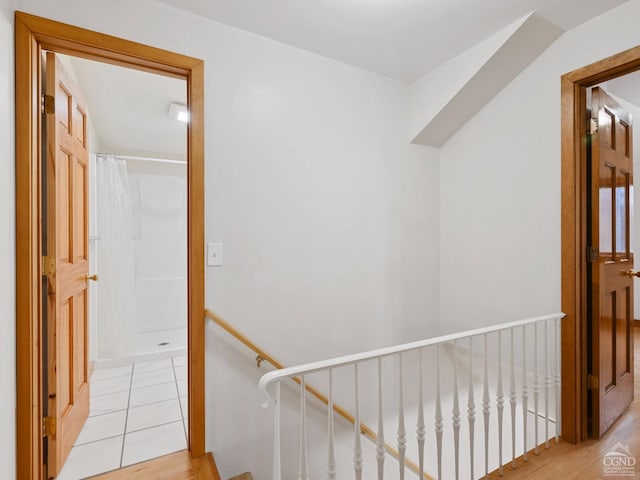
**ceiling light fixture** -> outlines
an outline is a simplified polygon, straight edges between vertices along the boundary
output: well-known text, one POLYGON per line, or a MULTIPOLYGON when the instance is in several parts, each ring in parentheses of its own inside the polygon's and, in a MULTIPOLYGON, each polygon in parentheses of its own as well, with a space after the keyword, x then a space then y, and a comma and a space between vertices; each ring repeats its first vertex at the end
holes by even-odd
POLYGON ((178 103, 173 102, 169 104, 169 108, 168 113, 169 117, 175 120, 185 123, 189 123, 189 112, 186 105, 178 103))

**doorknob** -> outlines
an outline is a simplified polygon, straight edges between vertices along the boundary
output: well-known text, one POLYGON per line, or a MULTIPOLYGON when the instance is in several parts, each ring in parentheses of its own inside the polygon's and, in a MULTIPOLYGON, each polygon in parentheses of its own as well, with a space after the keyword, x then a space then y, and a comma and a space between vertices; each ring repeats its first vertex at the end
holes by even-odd
POLYGON ((88 281, 90 280, 93 281, 97 282, 99 278, 100 277, 96 274, 90 276, 89 275, 85 275, 85 280, 88 281))
POLYGON ((627 276, 632 278, 635 277, 640 277, 640 271, 636 271, 632 269, 630 269, 626 271, 623 271, 623 274, 627 276))

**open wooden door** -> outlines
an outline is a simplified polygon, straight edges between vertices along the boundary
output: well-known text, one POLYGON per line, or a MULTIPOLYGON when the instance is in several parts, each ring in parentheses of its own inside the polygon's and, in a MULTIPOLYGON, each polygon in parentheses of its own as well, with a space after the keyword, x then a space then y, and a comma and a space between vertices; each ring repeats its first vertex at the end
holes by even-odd
POLYGON ((633 183, 632 129, 630 116, 608 95, 600 87, 592 90, 592 125, 598 128, 592 128, 590 152, 591 158, 591 237, 590 248, 592 314, 591 319, 591 372, 588 383, 591 391, 591 418, 592 436, 600 438, 632 402, 634 385, 633 370, 633 293, 635 273, 633 269, 633 254, 630 249, 632 188, 633 183))
POLYGON ((46 251, 43 269, 47 277, 47 318, 46 322, 47 360, 47 411, 46 424, 48 479, 57 476, 89 413, 88 345, 88 287, 88 181, 87 108, 78 89, 54 53, 46 53, 45 113, 46 117, 46 251))

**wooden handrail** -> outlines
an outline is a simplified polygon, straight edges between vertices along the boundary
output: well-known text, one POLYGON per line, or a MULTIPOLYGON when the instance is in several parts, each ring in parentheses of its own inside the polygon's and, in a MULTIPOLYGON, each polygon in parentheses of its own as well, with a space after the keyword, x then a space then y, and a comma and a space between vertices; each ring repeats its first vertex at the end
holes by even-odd
MULTIPOLYGON (((277 369, 281 369, 285 368, 283 364, 259 347, 217 314, 209 309, 205 309, 205 317, 212 321, 255 353, 257 354, 256 361, 259 368, 261 361, 266 361, 277 369)), ((354 416, 342 407, 334 402, 333 410, 353 425, 355 425, 355 420, 354 416)), ((305 386, 306 391, 328 406, 329 402, 327 397, 314 387, 307 383, 305 386)), ((364 423, 360 421, 360 432, 376 444, 378 436, 371 428, 364 423)), ((419 475, 419 467, 416 463, 405 457, 405 464, 411 471, 419 475)), ((386 443, 384 447, 387 452, 398 461, 399 459, 399 451, 386 443)), ((299 385, 301 382, 299 377, 289 377, 299 385)), ((435 480, 428 474, 424 472, 424 478, 430 480, 435 480)))

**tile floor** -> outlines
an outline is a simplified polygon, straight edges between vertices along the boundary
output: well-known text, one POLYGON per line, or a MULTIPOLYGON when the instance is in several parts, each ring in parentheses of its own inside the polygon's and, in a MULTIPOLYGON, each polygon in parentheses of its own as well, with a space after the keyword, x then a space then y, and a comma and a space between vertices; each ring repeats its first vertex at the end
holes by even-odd
POLYGON ((91 402, 90 414, 57 480, 77 480, 181 450, 186 448, 187 389, 186 370, 186 359, 183 355, 160 360, 138 361, 130 365, 95 369, 90 380, 91 402))

